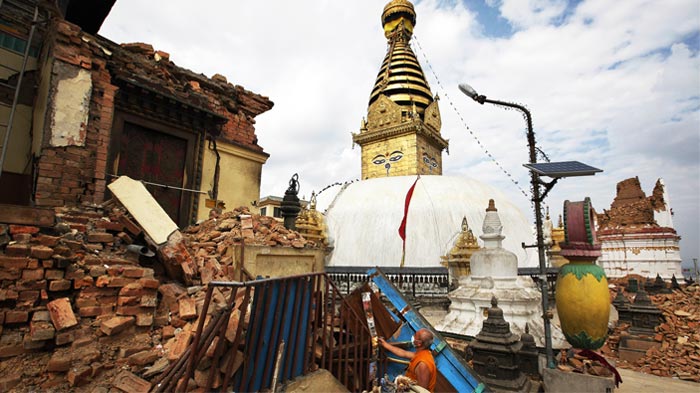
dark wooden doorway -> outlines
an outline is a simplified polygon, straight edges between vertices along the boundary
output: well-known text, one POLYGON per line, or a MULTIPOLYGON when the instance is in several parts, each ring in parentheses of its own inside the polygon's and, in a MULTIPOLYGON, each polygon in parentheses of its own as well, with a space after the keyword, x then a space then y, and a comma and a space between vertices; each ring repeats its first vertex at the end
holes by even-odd
POLYGON ((118 149, 113 145, 113 160, 111 166, 117 175, 126 175, 136 180, 159 184, 158 186, 145 184, 149 191, 178 226, 183 227, 189 225, 192 205, 192 194, 175 188, 193 188, 191 182, 192 164, 197 140, 196 135, 163 127, 163 125, 128 115, 121 114, 116 117, 113 141, 117 141, 118 149))

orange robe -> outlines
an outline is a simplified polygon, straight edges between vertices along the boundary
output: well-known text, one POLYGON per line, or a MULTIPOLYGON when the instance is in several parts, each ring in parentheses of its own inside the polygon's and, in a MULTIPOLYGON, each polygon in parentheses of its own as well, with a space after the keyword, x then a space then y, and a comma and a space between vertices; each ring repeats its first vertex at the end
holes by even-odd
POLYGON ((423 362, 428 367, 430 374, 429 384, 427 388, 430 392, 434 392, 436 383, 437 376, 437 372, 435 362, 432 354, 430 350, 426 349, 421 349, 423 350, 418 351, 410 362, 408 368, 406 372, 406 376, 412 379, 418 381, 417 376, 415 370, 419 363, 423 362))

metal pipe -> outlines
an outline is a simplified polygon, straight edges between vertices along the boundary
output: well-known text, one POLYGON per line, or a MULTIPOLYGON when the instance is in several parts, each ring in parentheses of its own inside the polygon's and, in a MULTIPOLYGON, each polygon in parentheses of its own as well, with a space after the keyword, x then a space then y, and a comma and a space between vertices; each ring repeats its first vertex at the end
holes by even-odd
POLYGON ((2 176, 4 164, 10 136, 12 131, 14 118, 16 111, 24 75, 26 68, 28 59, 33 37, 36 27, 38 19, 39 8, 35 5, 33 18, 31 24, 30 32, 27 40, 27 44, 24 51, 22 63, 18 79, 14 94, 12 107, 9 115, 8 124, 2 147, 0 154, 0 177, 2 176))
POLYGON ((277 388, 277 384, 280 368, 280 364, 285 345, 285 343, 283 339, 279 344, 279 348, 277 354, 274 370, 274 375, 271 388, 271 392, 275 393, 277 388))
POLYGON ((231 381, 233 365, 236 359, 238 348, 242 334, 241 335, 245 318, 247 313, 248 305, 250 298, 251 287, 247 287, 242 304, 241 309, 242 309, 240 318, 239 323, 237 327, 236 334, 232 344, 232 350, 233 354, 227 367, 225 372, 224 379, 222 386, 222 390, 227 390, 228 386, 231 381))
POLYGON ((191 377, 194 371, 195 357, 197 348, 198 348, 207 313, 210 303, 213 292, 214 286, 208 286, 206 294, 202 311, 199 317, 199 321, 198 325, 193 341, 192 346, 193 350, 190 355, 185 376, 187 380, 191 377))
POLYGON ((207 384, 204 391, 211 391, 212 385, 215 378, 216 372, 218 372, 218 363, 220 359, 222 351, 226 345, 225 342, 226 341, 225 334, 230 317, 234 310, 238 289, 239 288, 233 288, 230 293, 227 308, 221 317, 226 321, 221 324, 218 335, 215 336, 219 338, 213 355, 212 362, 207 380, 207 384))

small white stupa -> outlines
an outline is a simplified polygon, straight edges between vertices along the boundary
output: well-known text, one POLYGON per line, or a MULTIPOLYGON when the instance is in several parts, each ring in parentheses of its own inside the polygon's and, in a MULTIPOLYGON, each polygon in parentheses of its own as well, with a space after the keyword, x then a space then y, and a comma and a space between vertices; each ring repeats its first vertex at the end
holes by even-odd
MULTIPOLYGON (((541 292, 530 277, 518 276, 518 263, 516 255, 502 247, 503 235, 503 227, 493 200, 490 199, 482 229, 484 234, 480 236, 484 243, 483 247, 471 255, 471 275, 458 278, 458 288, 448 295, 451 302, 448 313, 441 324, 436 325, 437 330, 472 336, 476 336, 481 329, 493 297, 497 298, 505 320, 509 322, 513 333, 521 335, 525 332, 526 322, 538 346, 544 346, 544 329, 542 317, 541 292)), ((565 348, 570 346, 566 341, 560 328, 552 323, 552 336, 553 348, 565 348)))

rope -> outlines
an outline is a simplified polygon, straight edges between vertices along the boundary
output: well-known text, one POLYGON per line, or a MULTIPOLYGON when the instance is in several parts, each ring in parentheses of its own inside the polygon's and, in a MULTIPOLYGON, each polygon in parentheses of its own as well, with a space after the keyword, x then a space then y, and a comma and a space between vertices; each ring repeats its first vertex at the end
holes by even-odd
POLYGON ((520 186, 518 182, 501 164, 490 152, 468 125, 459 111, 450 98, 437 75, 421 46, 417 37, 414 32, 413 38, 414 38, 413 42, 424 59, 436 82, 444 97, 457 115, 461 122, 463 127, 467 130, 477 143, 484 153, 508 178, 527 199, 531 201, 531 196, 520 186))

